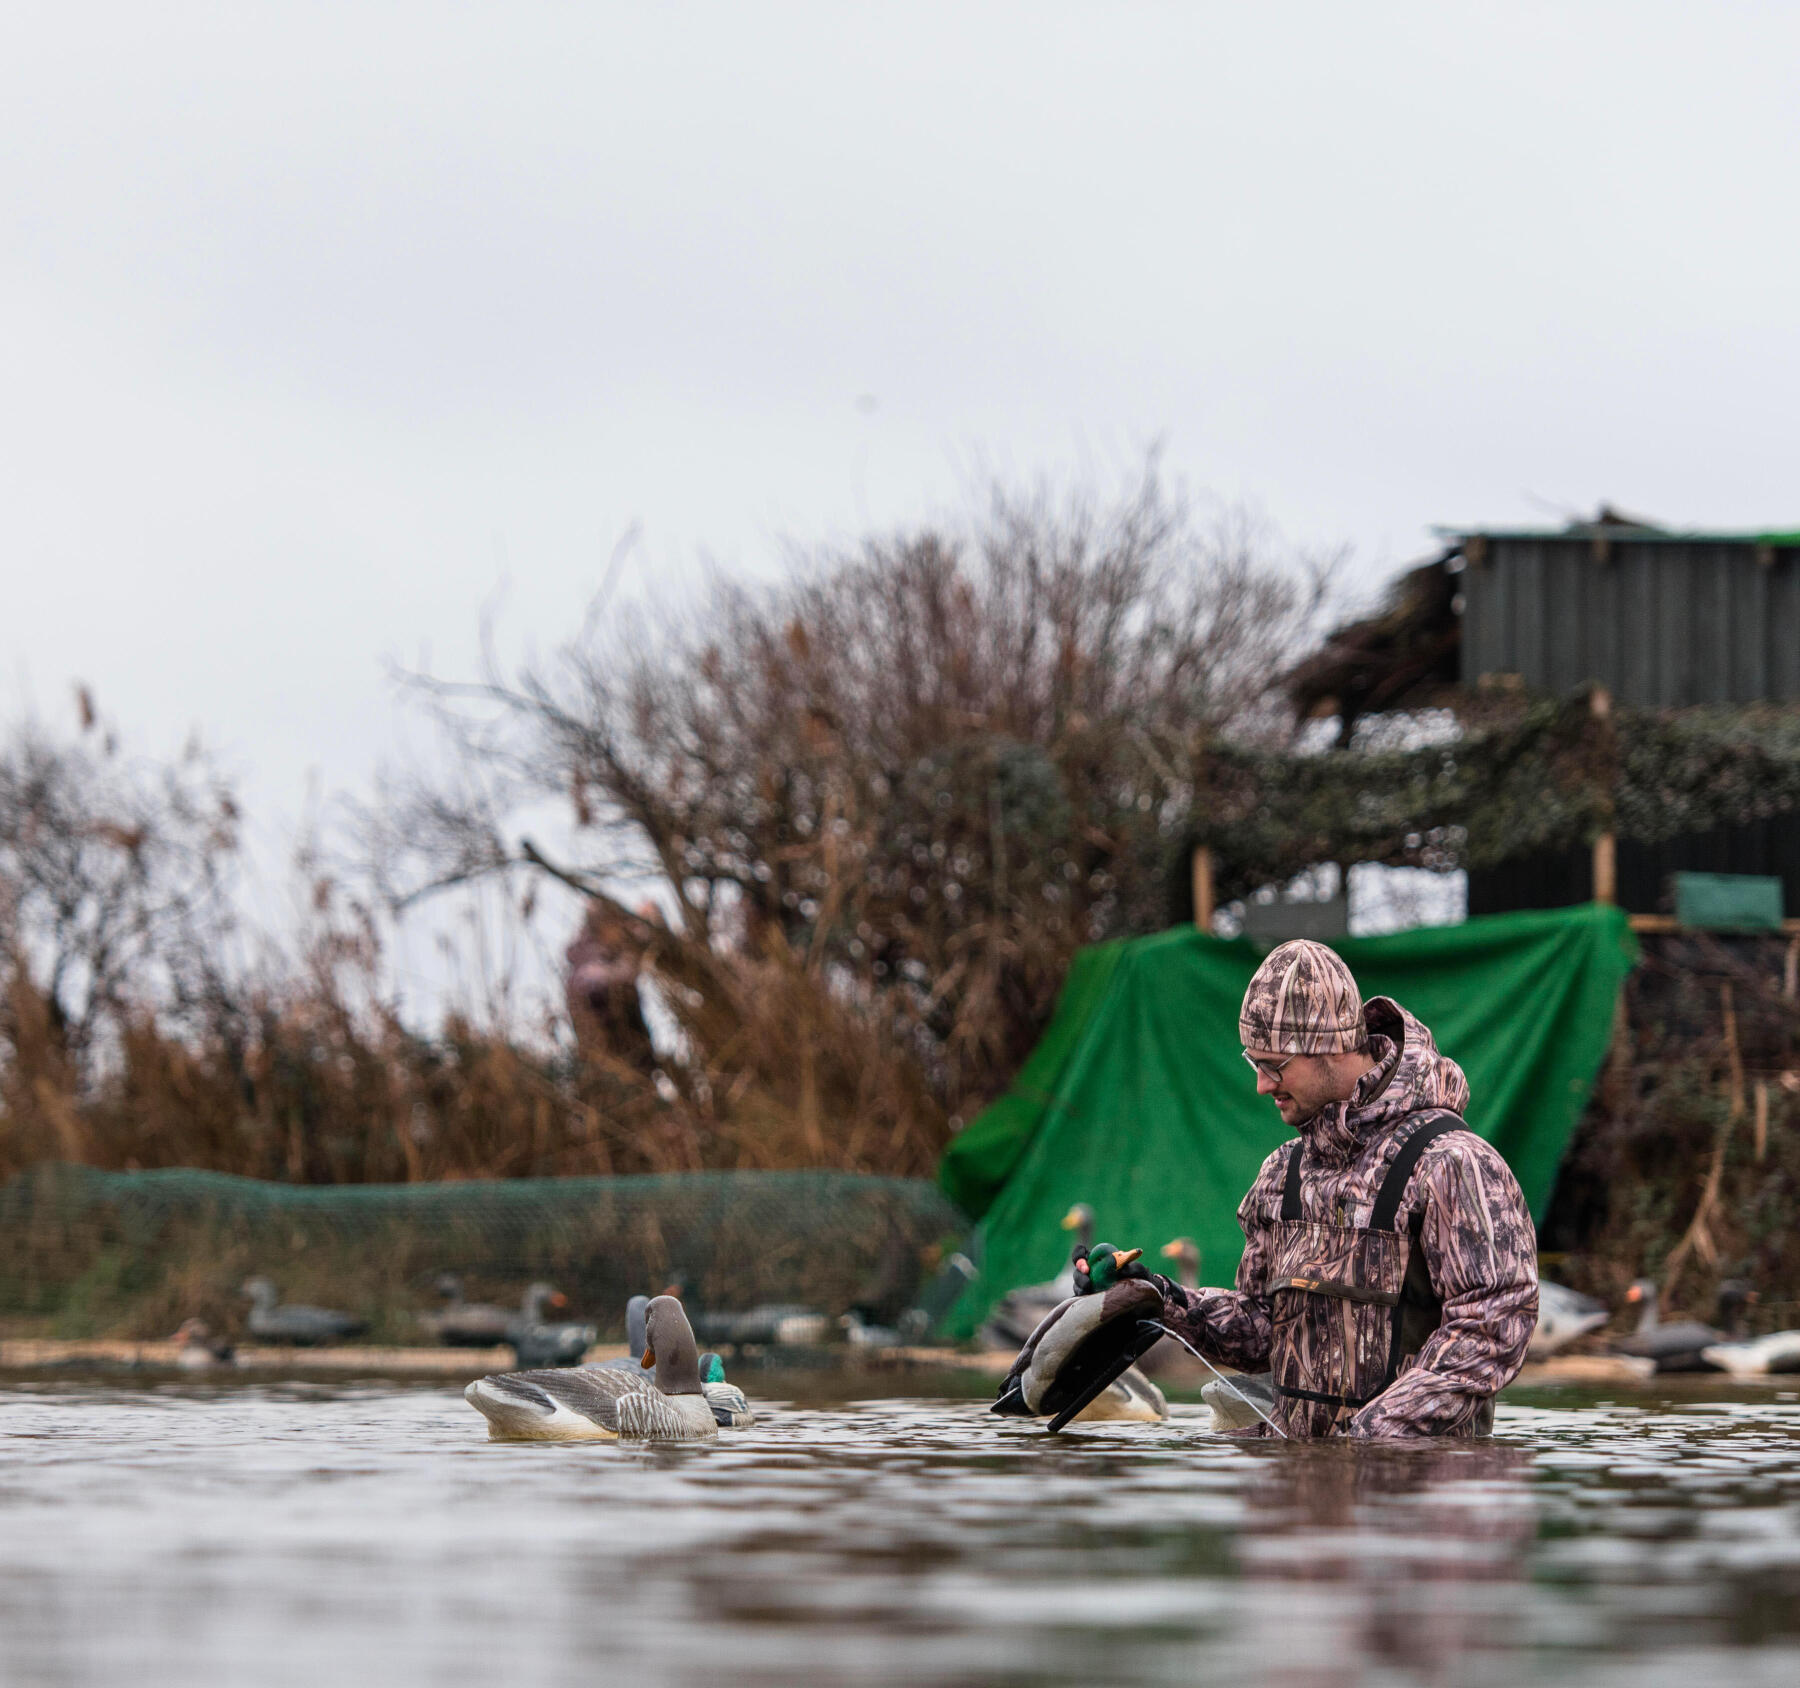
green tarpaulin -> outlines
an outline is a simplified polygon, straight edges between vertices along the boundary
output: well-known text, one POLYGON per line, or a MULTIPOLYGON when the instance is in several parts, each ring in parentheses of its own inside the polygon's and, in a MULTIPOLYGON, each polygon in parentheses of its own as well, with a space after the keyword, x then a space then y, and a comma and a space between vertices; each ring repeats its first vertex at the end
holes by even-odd
MULTIPOLYGON (((1265 1155, 1290 1137, 1241 1058, 1236 1019, 1244 990, 1263 952, 1244 940, 1222 941, 1186 928, 1083 950, 1071 968, 1055 1018, 1011 1089, 953 1140, 940 1167, 940 1182, 960 1208, 983 1221, 983 1270, 951 1315, 951 1331, 968 1335, 1005 1290, 1055 1276, 1071 1245, 1058 1222, 1077 1200, 1093 1206, 1100 1240, 1152 1250, 1179 1235, 1191 1235, 1201 1248, 1203 1282, 1230 1283, 1242 1247, 1236 1208, 1265 1155)), ((1616 907, 1586 906, 1475 919, 1460 925, 1336 943, 1367 995, 1391 995, 1431 1028, 1439 1048, 1463 1066, 1471 1087, 1469 1124, 1504 1153, 1539 1218, 1609 1042, 1618 990, 1637 953, 1625 916, 1616 907)))

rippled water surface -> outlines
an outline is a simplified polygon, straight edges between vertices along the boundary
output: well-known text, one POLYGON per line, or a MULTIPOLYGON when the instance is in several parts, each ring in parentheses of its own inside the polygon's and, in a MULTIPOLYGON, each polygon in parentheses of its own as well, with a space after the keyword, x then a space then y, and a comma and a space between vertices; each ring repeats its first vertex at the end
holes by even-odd
POLYGON ((37 1380, 0 1385, 0 1681, 39 1684, 612 1684, 996 1683, 1109 1685, 1130 1682, 1755 1684, 1800 1682, 1800 1407, 1790 1393, 1729 1402, 1504 1405, 1493 1441, 1457 1447, 1251 1446, 1211 1436, 1205 1408, 1184 1408, 1165 1426, 1088 1427, 1058 1438, 986 1416, 977 1401, 893 1399, 770 1408, 758 1427, 691 1448, 493 1445, 454 1389, 176 1384, 135 1388, 37 1380))

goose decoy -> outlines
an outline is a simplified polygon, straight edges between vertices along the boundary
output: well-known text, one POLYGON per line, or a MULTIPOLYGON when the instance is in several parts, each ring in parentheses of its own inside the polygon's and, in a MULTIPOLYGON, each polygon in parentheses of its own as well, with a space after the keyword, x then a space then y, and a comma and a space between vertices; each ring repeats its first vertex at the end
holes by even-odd
POLYGON ((1711 1345, 1701 1350, 1702 1357, 1714 1366, 1737 1377, 1743 1377, 1800 1372, 1800 1330, 1785 1330, 1757 1337, 1711 1345))
POLYGON ((523 1295, 520 1315, 510 1324, 505 1340, 513 1348, 520 1368, 577 1367, 598 1336, 593 1325, 567 1323, 555 1324, 545 1323, 545 1308, 558 1309, 567 1306, 567 1297, 545 1282, 534 1282, 523 1295))
POLYGON ((229 1342, 212 1336, 208 1326, 199 1318, 188 1318, 177 1330, 173 1339, 179 1345, 175 1363, 183 1370, 205 1370, 235 1363, 235 1350, 229 1342))
POLYGON ((1061 1221, 1061 1229, 1077 1232, 1078 1241, 1069 1263, 1057 1277, 1049 1282, 1015 1288, 1002 1297, 978 1332, 978 1340, 990 1350, 1006 1351, 1019 1348, 1051 1310, 1076 1293, 1072 1261, 1077 1257, 1084 1257, 1092 1248, 1094 1212, 1086 1203, 1075 1203, 1061 1221))
POLYGON ((1252 1429, 1274 1416, 1275 1400, 1272 1372, 1245 1374, 1226 1370, 1223 1381, 1215 1379, 1203 1386, 1200 1392, 1203 1402, 1214 1412, 1214 1430, 1223 1432, 1252 1429))
POLYGON ((754 1414, 743 1391, 727 1382, 723 1362, 716 1353, 709 1352, 701 1355, 698 1362, 703 1392, 713 1412, 717 1424, 722 1428, 742 1428, 754 1423, 754 1414))
POLYGON ((454 1273, 446 1272, 438 1275, 434 1283, 435 1292, 448 1304, 440 1312, 418 1315, 418 1321, 442 1346, 490 1347, 505 1343, 517 1315, 500 1306, 466 1302, 461 1277, 454 1273))
POLYGON ((1698 1371, 1717 1369, 1703 1357, 1703 1349, 1725 1343, 1737 1335, 1742 1323, 1742 1310, 1749 1298, 1749 1286, 1741 1280, 1729 1279, 1720 1285, 1717 1307, 1730 1328, 1722 1330, 1695 1320, 1661 1321, 1657 1284, 1646 1277, 1635 1281, 1627 1292, 1626 1302, 1639 1304, 1642 1310, 1636 1331, 1613 1342, 1613 1352, 1653 1360, 1657 1372, 1698 1371))
MULTIPOLYGON (((1139 1368, 1148 1376, 1182 1386, 1203 1385, 1215 1375, 1173 1338, 1163 1337, 1139 1360, 1139 1368)), ((1173 1262, 1176 1280, 1185 1290, 1199 1289, 1200 1252, 1192 1237, 1179 1237, 1169 1242, 1159 1251, 1162 1258, 1173 1262)))
POLYGON ((787 1347, 811 1347, 823 1343, 829 1330, 829 1321, 825 1314, 801 1304, 764 1304, 739 1312, 701 1313, 696 1320, 699 1331, 707 1340, 738 1348, 748 1345, 787 1347))
POLYGON ((898 1329, 865 1322, 859 1311, 853 1310, 842 1315, 838 1321, 845 1334, 845 1339, 849 1346, 856 1349, 871 1350, 892 1349, 903 1345, 906 1339, 898 1329))
POLYGON ((716 1409, 705 1394, 694 1335, 678 1299, 657 1296, 646 1310, 647 1344, 637 1374, 606 1366, 524 1370, 480 1379, 466 1386, 464 1398, 487 1418, 490 1439, 498 1441, 557 1441, 628 1439, 681 1442, 718 1436, 716 1409))
POLYGON ((1125 1276, 1142 1251, 1122 1251, 1103 1244, 1085 1253, 1077 1248, 1071 1270, 1083 1270, 1097 1289, 1058 1304, 1034 1329, 1000 1387, 990 1411, 1006 1416, 1062 1416, 1104 1376, 1113 1379, 1073 1415, 1076 1422, 1155 1421, 1168 1417, 1167 1403, 1156 1385, 1129 1363, 1159 1339, 1141 1321, 1161 1318, 1163 1296, 1145 1275, 1125 1276))
POLYGON ((639 1294, 628 1298, 626 1313, 626 1336, 628 1355, 591 1363, 589 1369, 635 1370, 639 1367, 646 1344, 646 1318, 650 1297, 639 1294))
POLYGON ((252 1301, 246 1324, 251 1335, 265 1342, 299 1346, 314 1346, 342 1340, 366 1332, 367 1321, 343 1312, 300 1304, 279 1305, 279 1289, 267 1276, 255 1276, 243 1283, 241 1293, 252 1301))
POLYGON ((899 1327, 904 1340, 913 1343, 922 1343, 928 1339, 966 1287, 977 1275, 976 1269, 965 1253, 954 1251, 945 1260, 933 1278, 920 1295, 917 1304, 908 1308, 900 1315, 899 1327))
POLYGON ((1580 1337, 1600 1328, 1611 1318, 1611 1311, 1605 1303, 1550 1281, 1540 1279, 1538 1319, 1527 1348, 1527 1361, 1540 1361, 1564 1350, 1580 1337))

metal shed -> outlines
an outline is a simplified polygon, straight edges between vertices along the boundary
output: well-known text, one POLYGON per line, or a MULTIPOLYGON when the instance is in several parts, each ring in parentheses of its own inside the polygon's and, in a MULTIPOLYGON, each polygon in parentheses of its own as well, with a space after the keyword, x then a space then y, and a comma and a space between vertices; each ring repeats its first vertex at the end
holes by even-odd
POLYGON ((1468 685, 1496 676, 1517 676, 1528 688, 1563 693, 1589 682, 1600 682, 1621 704, 1651 707, 1800 700, 1800 532, 1680 533, 1606 517, 1555 532, 1459 531, 1445 535, 1461 546, 1461 678, 1468 685))
MULTIPOLYGON (((1800 700, 1800 531, 1723 533, 1671 532, 1603 510, 1598 520, 1554 532, 1455 530, 1444 535, 1460 553, 1460 681, 1473 686, 1511 675, 1531 689, 1563 693, 1596 681, 1627 706, 1668 707, 1800 700)), ((1778 875, 1790 910, 1800 910, 1800 827, 1786 818, 1648 844, 1619 841, 1616 864, 1616 898, 1633 913, 1668 913, 1670 876, 1680 870, 1778 875)), ((1527 858, 1469 875, 1471 913, 1576 902, 1596 893, 1593 862, 1585 850, 1527 858)))

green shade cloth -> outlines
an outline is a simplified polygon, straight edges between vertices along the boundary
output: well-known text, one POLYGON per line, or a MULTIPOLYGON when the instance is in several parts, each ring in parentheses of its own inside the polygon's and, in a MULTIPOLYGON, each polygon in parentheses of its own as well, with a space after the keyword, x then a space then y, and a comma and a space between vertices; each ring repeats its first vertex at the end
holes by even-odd
MULTIPOLYGON (((1051 1025, 1011 1089, 953 1140, 940 1165, 940 1183, 959 1208, 983 1220, 983 1271, 951 1312, 949 1331, 968 1336, 1004 1291, 1053 1277, 1067 1260, 1071 1240, 1059 1221, 1077 1200, 1093 1206, 1099 1240, 1153 1250, 1179 1235, 1193 1236, 1201 1251, 1203 1282, 1230 1284, 1243 1246, 1235 1211, 1265 1156, 1290 1137, 1241 1058, 1236 1022, 1244 990, 1264 951, 1244 940, 1222 941, 1185 927, 1149 938, 1114 942, 1078 953, 1051 1025)), ((1439 1049, 1461 1064, 1471 1085, 1470 1126, 1502 1151, 1539 1218, 1608 1046, 1618 991, 1638 952, 1624 912, 1611 906, 1587 906, 1477 918, 1462 925, 1336 942, 1366 997, 1391 995, 1431 1028, 1439 1049)))

